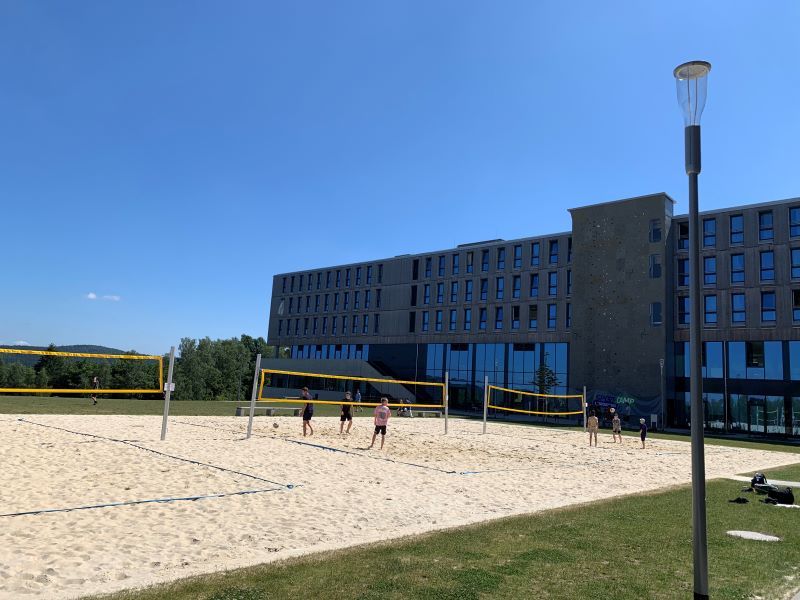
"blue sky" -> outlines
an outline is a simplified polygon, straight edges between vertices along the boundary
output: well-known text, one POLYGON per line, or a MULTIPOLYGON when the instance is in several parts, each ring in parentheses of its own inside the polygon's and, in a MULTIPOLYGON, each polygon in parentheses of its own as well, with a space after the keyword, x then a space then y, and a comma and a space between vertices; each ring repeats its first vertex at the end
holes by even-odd
POLYGON ((702 209, 800 196, 798 160, 800 77, 799 3, 793 2, 599 2, 339 1, 335 2, 83 1, 66 3, 8 0, 0 3, 0 231, 5 248, 0 299, 0 343, 96 343, 162 353, 182 337, 264 335, 273 273, 437 249, 481 239, 520 237, 570 229, 569 207, 662 191, 677 200, 676 212, 687 212, 682 125, 671 69, 687 59, 713 62, 703 126, 702 209))

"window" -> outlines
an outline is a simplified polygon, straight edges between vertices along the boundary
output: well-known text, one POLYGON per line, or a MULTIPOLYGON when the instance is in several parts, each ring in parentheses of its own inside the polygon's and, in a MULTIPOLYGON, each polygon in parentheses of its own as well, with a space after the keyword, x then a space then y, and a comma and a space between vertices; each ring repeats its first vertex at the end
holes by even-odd
POLYGON ((331 321, 331 334, 335 336, 336 334, 337 336, 337 318, 338 317, 334 316, 331 321))
POLYGON ((678 323, 682 325, 688 325, 690 317, 690 304, 689 297, 685 296, 678 297, 678 323))
POLYGON ((483 272, 487 272, 489 268, 489 250, 484 250, 482 251, 481 262, 481 271, 483 272))
POLYGON ((282 293, 286 293, 287 282, 287 278, 283 276, 282 281, 282 293))
POLYGON ((317 290, 321 289, 321 272, 316 274, 316 288, 317 290))
POLYGON ((650 221, 650 229, 649 242, 653 243, 661 241, 662 237, 661 219, 654 219, 650 221))
POLYGON ((745 293, 743 293, 731 293, 731 320, 732 324, 746 323, 745 293))
POLYGON ((789 210, 789 217, 790 237, 794 238, 796 237, 800 237, 800 207, 791 207, 789 210))
POLYGON ((357 286, 361 285, 361 283, 362 267, 356 267, 355 285, 357 286))
POLYGON ((443 303, 444 293, 444 283, 438 283, 437 286, 437 304, 441 304, 443 303))
POLYGON ((322 335, 326 335, 327 333, 327 325, 328 319, 327 317, 323 317, 322 320, 322 335))
POLYGON ((662 302, 654 302, 650 304, 650 319, 651 325, 661 325, 663 321, 662 310, 662 302))
POLYGON ((730 245, 742 245, 744 241, 744 219, 742 214, 730 216, 730 245))
POLYGON ((716 218, 708 218, 703 220, 702 224, 703 228, 703 247, 712 248, 716 245, 716 218))
POLYGON ((457 322, 457 312, 454 308, 450 310, 449 327, 450 331, 454 331, 456 330, 457 322))
POLYGON ((366 267, 366 284, 368 285, 372 285, 373 268, 371 265, 366 267))
POLYGON ((307 283, 307 290, 310 291, 312 290, 312 274, 310 273, 308 274, 307 283))
POLYGON ((661 258, 660 254, 652 254, 649 258, 649 278, 661 278, 661 258))
POLYGON ((513 249, 514 254, 513 257, 513 269, 520 269, 522 264, 522 245, 515 245, 513 249))
POLYGON ((328 289, 330 288, 331 284, 331 271, 327 271, 326 273, 326 277, 325 288, 328 289))
POLYGON ((504 277, 496 277, 496 299, 501 301, 504 297, 504 277))
POLYGON ((529 305, 529 323, 528 328, 532 330, 536 330, 538 326, 538 306, 534 304, 529 305))
POLYGON ((376 290, 376 308, 381 308, 381 301, 382 291, 380 288, 376 290))
POLYGON ((497 270, 503 270, 505 267, 506 249, 503 247, 497 249, 497 270))
POLYGON ((559 251, 558 240, 551 240, 549 243, 549 264, 557 264, 558 260, 558 253, 559 251))
POLYGON ((472 310, 469 308, 465 309, 464 310, 464 330, 466 331, 470 331, 471 329, 471 316, 472 310))
POLYGON ((792 292, 792 314, 793 322, 797 322, 800 321, 800 290, 795 288, 792 292))
POLYGON ((703 257, 704 273, 704 285, 715 285, 717 280, 716 263, 716 257, 703 257))
MULTIPOLYGON (((298 291, 303 291, 303 283, 304 277, 305 276, 301 275, 298 278, 298 291)), ((310 275, 309 277, 309 290, 310 288, 310 275)))
POLYGON ((677 286, 689 286, 689 262, 688 258, 681 258, 677 260, 677 286))
POLYGON ((278 320, 278 336, 280 336, 282 335, 283 325, 283 320, 278 320))
POLYGON ((369 309, 371 300, 371 290, 365 290, 364 295, 364 309, 369 309))
POLYGON ((470 279, 465 282, 465 299, 464 297, 465 302, 471 302, 473 299, 473 280, 470 279))
POLYGON ((379 324, 380 314, 375 314, 373 324, 374 322, 373 329, 373 333, 378 335, 379 331, 379 324))
POLYGON ((479 312, 479 330, 486 330, 487 326, 487 308, 481 308, 479 312))
POLYGON ((512 313, 511 330, 518 330, 520 327, 520 307, 517 305, 512 306, 512 313))
POLYGON ((555 329, 557 320, 557 308, 556 304, 548 304, 548 318, 547 325, 548 329, 555 329))
POLYGON ((567 276, 566 293, 567 295, 571 295, 572 291, 572 281, 571 270, 567 270, 566 275, 567 276))
POLYGON ((415 285, 411 286, 411 292, 410 305, 413 306, 417 306, 417 287, 418 286, 415 285))
POLYGON ((445 266, 446 258, 444 255, 440 255, 438 259, 438 276, 442 278, 445 274, 445 266))
POLYGON ((548 272, 548 296, 557 296, 557 272, 548 272))
POLYGON ((305 317, 304 319, 303 336, 307 336, 309 332, 309 318, 305 317))
MULTIPOLYGON (((351 270, 349 267, 345 272, 345 286, 350 288, 351 284, 351 270)), ((415 280, 417 275, 416 272, 416 268, 415 268, 414 276, 415 280)), ((415 267, 418 266, 415 263, 415 267)))
POLYGON ((800 248, 791 248, 791 275, 792 279, 796 279, 800 278, 800 248))
POLYGON ((566 306, 566 328, 571 328, 571 303, 567 303, 566 306))
POLYGON ((488 296, 488 279, 480 279, 480 300, 486 301, 488 296))
POLYGON ((540 262, 540 242, 531 242, 531 266, 539 266, 540 262))
POLYGON ((365 335, 369 333, 369 315, 365 314, 362 318, 362 334, 366 334, 365 335))
POLYGON ((678 246, 679 250, 688 250, 689 246, 689 226, 688 222, 682 222, 678 224, 678 246))
POLYGON ((358 319, 359 319, 358 315, 354 315, 352 318, 352 326, 351 330, 352 334, 357 334, 358 332, 358 319))
POLYGON ((431 277, 432 273, 432 258, 428 256, 425 260, 425 271, 424 276, 427 278, 431 277))
POLYGON ((306 313, 310 312, 311 300, 311 296, 306 296, 305 311, 306 313))
POLYGON ((425 332, 429 331, 429 312, 427 311, 423 311, 422 316, 422 326, 421 331, 425 332))
POLYGON ((451 267, 452 275, 456 275, 459 274, 459 253, 458 255, 457 253, 452 255, 452 260, 451 267))
POLYGON ((530 274, 530 297, 533 298, 538 297, 539 283, 539 274, 530 274))
POLYGON ((383 275, 383 264, 379 264, 378 267, 377 283, 381 284, 382 283, 383 275))
POLYGON ((316 335, 317 334, 318 326, 318 317, 314 317, 312 321, 312 335, 316 335))
POLYGON ((450 303, 454 303, 458 301, 458 282, 456 281, 451 282, 450 299, 450 303))
POLYGON ((324 298, 324 303, 323 308, 324 312, 328 312, 330 307, 330 295, 325 293, 324 298))
POLYGON ((410 311, 409 314, 409 324, 408 329, 409 333, 414 333, 416 329, 416 312, 414 311, 410 311))
POLYGON ((764 251, 760 253, 760 275, 761 281, 774 281, 775 277, 774 262, 774 251, 764 251))
POLYGON ((299 337, 300 333, 300 319, 296 317, 295 322, 294 335, 299 337))
POLYGON ((512 281, 512 298, 519 299, 521 294, 521 276, 515 275, 512 281))
POLYGON ((335 287, 340 289, 341 285, 341 270, 337 270, 336 272, 335 279, 335 287))
POLYGON ((424 284, 423 291, 423 304, 428 305, 426 304, 430 304, 430 284, 424 284))
POLYGON ((342 320, 342 330, 341 330, 343 335, 346 335, 348 330, 348 317, 343 315, 342 320))
POLYGON ((717 295, 706 295, 704 298, 704 323, 707 325, 717 325, 717 295))
POLYGON ((745 283, 745 273, 744 254, 732 254, 730 257, 731 270, 730 279, 731 284, 741 283, 745 283))
POLYGON ((289 301, 288 314, 292 314, 293 310, 293 302, 294 298, 290 296, 289 301))
POLYGON ((572 258, 572 237, 569 237, 567 241, 568 241, 568 247, 567 262, 571 264, 572 258))
MULTIPOLYGON (((294 290, 295 280, 295 276, 291 276, 290 287, 290 292, 293 292, 294 290)), ((318 277, 319 279, 319 274, 318 277)), ((310 290, 310 285, 309 288, 310 290)))
POLYGON ((412 265, 412 280, 416 280, 418 279, 419 271, 419 259, 414 259, 412 265))
POLYGON ((360 307, 360 292, 355 290, 354 295, 354 300, 353 305, 354 309, 359 309, 360 307))
POLYGON ((495 327, 494 325, 495 330, 502 330, 503 326, 503 307, 496 307, 495 312, 495 327))
POLYGON ((473 263, 474 259, 473 252, 468 252, 466 256, 466 272, 468 273, 472 273, 473 271, 473 263))
POLYGON ((773 323, 776 321, 776 296, 775 292, 771 291, 769 292, 761 292, 761 318, 762 322, 773 323))
POLYGON ((439 310, 437 310, 435 314, 435 330, 436 332, 440 332, 442 331, 443 323, 443 311, 439 310))
POLYGON ((759 241, 766 241, 774 239, 773 216, 772 211, 761 211, 759 214, 759 241))
POLYGON ((315 301, 314 308, 314 312, 319 312, 320 308, 320 295, 315 295, 315 301))

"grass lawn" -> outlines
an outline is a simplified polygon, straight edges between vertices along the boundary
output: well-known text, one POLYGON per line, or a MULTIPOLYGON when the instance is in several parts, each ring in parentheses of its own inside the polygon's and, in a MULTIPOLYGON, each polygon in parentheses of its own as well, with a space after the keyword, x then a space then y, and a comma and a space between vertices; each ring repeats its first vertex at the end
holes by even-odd
MULTIPOLYGON (((66 414, 107 415, 111 414, 132 415, 163 415, 163 399, 144 400, 132 399, 108 399, 100 398, 96 406, 86 397, 0 396, 0 414, 66 414)), ((249 403, 207 401, 170 401, 170 414, 176 416, 233 416, 237 405, 249 403)), ((339 405, 330 405, 316 404, 315 409, 315 416, 339 416, 339 405)), ((353 413, 355 417, 372 415, 372 409, 366 406, 364 411, 353 413)), ((275 404, 275 406, 301 407, 297 404, 275 404)))
MULTIPOLYGON (((800 464, 787 466, 765 471, 763 471, 768 481, 770 481, 774 479, 795 482, 800 482, 800 464)), ((800 495, 800 490, 795 490, 795 495, 800 495)), ((744 475, 752 476, 752 473, 747 473, 744 475)), ((800 496, 797 500, 800 501, 800 496)))
MULTIPOLYGON (((145 590, 103 597, 119 600, 253 600, 265 598, 380 599, 468 600, 481 598, 682 599, 692 596, 690 488, 682 487, 660 493, 622 498, 534 515, 512 518, 393 542, 190 579, 145 590)), ((730 481, 715 481, 708 484, 708 531, 711 597, 719 599, 780 598, 792 588, 800 586, 800 522, 792 512, 755 502, 746 505, 730 504, 741 484, 730 481), (754 530, 783 537, 779 545, 731 538, 724 531, 734 529, 754 530), (783 577, 795 576, 790 583, 783 577)))

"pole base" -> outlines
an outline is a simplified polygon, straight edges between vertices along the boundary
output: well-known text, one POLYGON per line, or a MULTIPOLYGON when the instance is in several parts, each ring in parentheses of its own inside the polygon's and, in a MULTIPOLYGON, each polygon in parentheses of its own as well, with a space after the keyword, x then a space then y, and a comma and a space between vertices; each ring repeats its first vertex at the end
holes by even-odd
POLYGON ((699 592, 694 592, 694 600, 709 600, 709 596, 707 594, 697 593, 699 592))

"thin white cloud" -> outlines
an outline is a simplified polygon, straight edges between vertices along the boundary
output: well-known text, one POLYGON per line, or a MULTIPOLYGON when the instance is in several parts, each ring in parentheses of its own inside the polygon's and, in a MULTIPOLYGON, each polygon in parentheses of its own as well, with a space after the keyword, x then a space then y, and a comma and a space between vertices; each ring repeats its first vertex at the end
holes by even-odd
POLYGON ((28 342, 24 340, 18 340, 14 342, 13 341, 13 345, 22 346, 28 346, 32 345, 28 342))
POLYGON ((121 300, 121 297, 117 295, 105 295, 101 298, 104 300, 117 302, 121 300))
POLYGON ((97 299, 97 295, 93 292, 89 292, 86 296, 87 299, 91 300, 95 300, 97 299))

